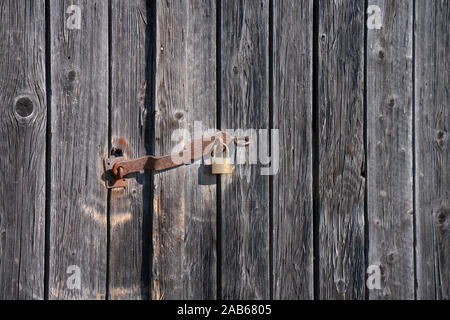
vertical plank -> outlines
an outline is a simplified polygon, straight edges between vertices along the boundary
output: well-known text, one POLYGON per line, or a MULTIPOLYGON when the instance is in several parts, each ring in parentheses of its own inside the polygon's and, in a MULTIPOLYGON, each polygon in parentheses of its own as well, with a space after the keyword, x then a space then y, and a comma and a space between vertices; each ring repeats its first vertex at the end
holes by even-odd
POLYGON ((52 90, 51 113, 51 171, 49 293, 49 299, 104 299, 106 292, 107 220, 107 192, 102 178, 103 168, 102 159, 107 155, 108 137, 108 0, 85 1, 50 1, 51 57, 51 78, 52 90), (71 5, 79 5, 81 16, 80 29, 69 29, 75 27, 77 23, 68 23, 68 19, 76 19, 76 13, 66 12, 71 5), (78 275, 76 269, 67 269, 71 266, 79 267, 81 283, 79 290, 75 282, 69 281, 69 277, 78 275))
MULTIPOLYGON (((151 89, 153 85, 151 77, 152 68, 151 45, 154 41, 150 3, 144 0, 134 1, 126 1, 112 0, 111 5, 111 116, 111 143, 113 148, 121 150, 127 158, 131 158, 151 154, 151 130, 152 126, 151 97, 151 89)), ((129 187, 111 190, 110 205, 109 288, 109 299, 145 299, 149 297, 149 270, 150 257, 151 173, 142 173, 129 178, 129 187)))
POLYGON ((320 1, 318 5, 319 30, 318 39, 318 119, 319 141, 319 219, 318 223, 319 241, 319 298, 324 299, 364 299, 365 276, 364 241, 364 203, 365 199, 364 154, 364 132, 363 81, 364 49, 364 1, 320 1))
MULTIPOLYGON (((221 1, 221 76, 221 129, 239 129, 243 130, 252 129, 269 128, 269 80, 269 59, 268 55, 269 41, 269 0, 257 1, 249 0, 240 2, 228 1, 221 1)), ((222 254, 222 298, 227 299, 266 299, 270 298, 269 250, 269 177, 261 175, 261 168, 251 164, 237 165, 232 175, 221 177, 222 240, 221 246, 222 254)))
POLYGON ((273 176, 273 286, 275 299, 313 299, 313 253, 312 224, 313 220, 312 207, 312 53, 312 27, 313 5, 312 0, 300 1, 295 0, 287 1, 276 0, 273 5, 273 39, 274 43, 273 54, 274 63, 273 80, 274 93, 273 110, 273 119, 274 127, 279 129, 280 155, 279 173, 273 176))
POLYGON ((413 221, 412 110, 412 1, 392 1, 378 0, 370 3, 379 6, 382 16, 382 29, 369 29, 367 35, 367 168, 368 179, 367 202, 369 231, 368 265, 379 265, 381 272, 381 290, 369 290, 369 299, 414 299, 413 221))
MULTIPOLYGON (((216 178, 210 175, 208 168, 197 164, 178 168, 155 174, 154 184, 153 227, 153 261, 152 298, 157 299, 213 299, 216 295, 216 238, 216 178)), ((178 128, 189 132, 190 137, 183 136, 185 144, 193 137, 194 121, 202 121, 204 128, 214 128, 216 115, 215 26, 215 0, 189 1, 178 0, 165 3, 157 1, 157 31, 155 131, 155 154, 169 154, 180 141, 172 141, 172 136, 178 128)))
POLYGON ((45 6, 43 1, 3 1, 0 7, 0 42, 2 46, 0 53, 0 107, 2 111, 0 115, 0 130, 1 134, 0 147, 0 173, 2 177, 0 184, 0 279, 0 299, 42 299, 44 295, 44 250, 45 216, 45 162, 47 105, 46 101, 45 70, 45 6))
MULTIPOLYGON (((216 243, 217 177, 211 174, 210 166, 196 164, 187 166, 185 193, 185 250, 184 299, 215 299, 217 292, 217 265, 216 243)), ((216 128, 216 96, 216 0, 189 0, 188 5, 188 22, 186 50, 186 86, 187 90, 186 101, 188 128, 192 138, 201 138, 195 136, 195 121, 200 121, 204 130, 216 128)))
POLYGON ((449 230, 450 210, 450 148, 449 144, 450 114, 449 110, 450 98, 448 90, 449 86, 450 27, 448 22, 450 9, 449 1, 416 1, 415 38, 415 156, 416 161, 415 180, 417 277, 417 299, 450 299, 450 234, 449 230))
MULTIPOLYGON (((186 114, 186 41, 187 1, 176 0, 171 2, 156 2, 156 15, 157 32, 156 46, 157 50, 156 61, 155 140, 155 153, 159 155, 168 154, 176 144, 171 138, 173 131, 179 128, 185 128, 186 114)), ((186 181, 186 169, 183 167, 168 171, 155 174, 154 183, 153 214, 153 232, 152 299, 181 299, 183 295, 183 286, 184 236, 185 212, 184 185, 186 181)))

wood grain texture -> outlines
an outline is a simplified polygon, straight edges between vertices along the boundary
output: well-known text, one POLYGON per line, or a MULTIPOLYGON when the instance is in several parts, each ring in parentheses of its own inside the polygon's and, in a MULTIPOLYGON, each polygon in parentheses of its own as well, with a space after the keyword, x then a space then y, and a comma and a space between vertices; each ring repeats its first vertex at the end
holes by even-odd
POLYGON ((450 299, 449 76, 449 2, 444 0, 416 1, 213 0, 52 0, 46 1, 0 0, 0 133, 0 299, 58 299, 330 299, 450 299), (123 152, 127 158, 167 154, 212 127, 232 132, 236 130, 279 128, 279 140, 270 142, 253 135, 250 150, 257 152, 258 164, 238 164, 232 175, 212 176, 210 166, 198 162, 162 172, 132 174, 127 189, 106 190, 102 160, 112 152, 123 152), (273 177, 263 175, 262 157, 269 147, 279 150, 279 169, 273 177), (366 289, 365 274, 368 265, 381 266, 381 289, 366 289), (366 5, 376 5, 381 8, 382 29, 367 29, 366 5), (81 7, 81 29, 69 29, 67 23, 75 15, 66 10, 73 5, 81 7), (81 289, 70 287, 70 266, 80 267, 81 289))
MULTIPOLYGON (((212 175, 210 166, 199 163, 198 164, 186 166, 185 203, 185 234, 184 299, 215 299, 217 295, 217 283, 216 222, 217 200, 217 177, 212 175)), ((198 139, 203 132, 196 133, 195 130, 216 129, 216 0, 189 0, 188 5, 188 19, 186 39, 186 102, 188 129, 192 139, 198 139), (201 122, 196 125, 195 121, 201 122)))
POLYGON ((102 178, 103 168, 102 159, 107 155, 108 139, 108 0, 98 1, 50 1, 51 75, 52 94, 51 103, 51 171, 49 285, 49 299, 104 299, 106 294, 107 222, 107 192, 102 178), (65 11, 73 3, 81 8, 81 29, 68 29, 66 23, 69 16, 65 11), (73 273, 68 273, 68 268, 71 264, 80 267, 81 285, 80 289, 70 288, 66 282, 73 273))
MULTIPOLYGON (((144 0, 136 1, 125 1, 113 0, 111 4, 111 122, 111 139, 112 148, 119 150, 129 159, 151 154, 152 144, 152 118, 151 89, 153 85, 151 75, 153 70, 152 61, 153 45, 152 14, 149 2, 144 0)), ((151 229, 151 173, 146 172, 132 175, 129 179, 129 187, 111 190, 110 207, 109 286, 109 299, 149 299, 149 276, 151 229)))
MULTIPOLYGON (((182 0, 177 0, 169 2, 156 2, 156 71, 155 134, 155 154, 159 155, 170 154, 177 141, 171 141, 174 130, 186 127, 186 55, 187 11, 187 2, 182 0)), ((185 199, 184 187, 186 180, 186 171, 185 166, 167 171, 155 174, 154 181, 153 216, 153 250, 151 294, 153 299, 179 299, 183 297, 184 252, 185 244, 184 240, 185 232, 185 199)))
POLYGON ((363 94, 364 38, 364 3, 360 1, 321 1, 319 5, 318 64, 318 98, 319 162, 319 219, 318 223, 319 251, 319 299, 364 299, 365 278, 364 237, 364 203, 365 199, 364 154, 364 117, 363 94))
POLYGON ((273 176, 273 286, 275 299, 313 299, 313 241, 312 174, 312 29, 313 1, 286 1, 276 0, 273 5, 273 54, 274 60, 273 83, 274 90, 273 115, 274 128, 279 129, 280 157, 279 172, 273 176))
POLYGON ((450 147, 449 143, 450 115, 449 109, 450 103, 449 88, 450 52, 449 1, 416 1, 415 30, 415 155, 416 162, 415 181, 416 226, 417 299, 450 299, 450 230, 449 226, 450 216, 450 147))
MULTIPOLYGON (((269 177, 261 175, 261 167, 249 163, 238 165, 231 176, 221 176, 222 244, 221 242, 222 260, 221 270, 222 274, 222 299, 266 299, 270 298, 269 241, 269 177)), ((269 129, 269 80, 269 59, 268 55, 269 41, 269 1, 257 1, 249 0, 240 2, 228 1, 221 1, 221 8, 221 129, 269 129)), ((257 143, 257 139, 253 139, 254 147, 257 143)), ((265 141, 259 145, 269 143, 265 141)))
POLYGON ((0 185, 0 299, 44 299, 44 269, 45 195, 45 164, 47 108, 45 79, 45 12, 44 1, 3 1, 0 5, 0 42, 2 46, 0 53, 0 130, 1 134, 0 145, 0 173, 2 177, 0 185))
MULTIPOLYGON (((169 154, 176 146, 180 147, 194 138, 195 121, 202 121, 203 129, 215 127, 216 110, 215 31, 215 1, 186 1, 178 0, 165 3, 157 1, 157 33, 155 131, 155 151, 157 155, 169 154)), ((153 299, 215 299, 216 292, 216 178, 210 174, 210 168, 196 164, 188 166, 184 166, 155 174, 153 216, 153 264, 152 295, 153 299)))
POLYGON ((370 2, 380 7, 382 15, 382 28, 369 30, 367 36, 367 170, 368 177, 367 206, 369 221, 369 236, 368 265, 379 265, 381 270, 381 290, 369 290, 369 299, 414 299, 413 218, 413 186, 412 121, 412 1, 372 1, 370 2))

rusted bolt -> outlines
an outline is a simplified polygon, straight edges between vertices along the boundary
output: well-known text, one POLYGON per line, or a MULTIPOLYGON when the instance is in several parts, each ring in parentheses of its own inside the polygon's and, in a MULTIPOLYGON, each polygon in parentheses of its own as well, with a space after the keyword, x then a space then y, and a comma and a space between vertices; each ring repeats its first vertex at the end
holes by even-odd
POLYGON ((119 167, 118 170, 118 176, 121 178, 125 177, 124 176, 124 169, 123 167, 119 167))
POLYGON ((113 172, 114 176, 115 176, 119 178, 123 178, 125 174, 125 170, 124 169, 122 166, 118 166, 113 168, 113 172))

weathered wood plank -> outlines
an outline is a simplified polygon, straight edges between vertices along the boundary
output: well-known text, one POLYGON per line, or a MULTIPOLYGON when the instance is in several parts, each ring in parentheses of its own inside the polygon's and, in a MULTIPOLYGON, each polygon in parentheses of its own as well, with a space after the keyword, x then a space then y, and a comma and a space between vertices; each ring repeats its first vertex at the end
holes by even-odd
POLYGON ((43 1, 21 1, 3 1, 0 5, 0 42, 2 46, 0 53, 0 125, 1 138, 0 143, 0 173, 2 177, 0 185, 0 299, 42 299, 44 295, 44 259, 45 205, 45 164, 47 108, 45 78, 45 7, 43 1))
MULTIPOLYGON (((269 177, 261 175, 261 168, 253 164, 238 165, 231 176, 221 176, 222 242, 222 264, 221 269, 222 299, 266 299, 270 298, 269 243, 269 177)), ((269 129, 269 70, 269 58, 268 54, 269 42, 269 0, 258 1, 249 0, 240 2, 228 1, 221 1, 221 8, 221 120, 221 129, 269 129)), ((253 145, 258 144, 257 139, 253 139, 253 145)), ((268 144, 267 140, 259 144, 268 144)))
POLYGON ((450 119, 449 73, 450 67, 450 27, 449 22, 450 6, 448 1, 416 1, 415 42, 415 149, 416 168, 415 177, 417 277, 417 299, 450 299, 450 233, 449 229, 450 211, 450 150, 449 141, 450 119))
POLYGON ((412 1, 387 1, 381 0, 370 2, 381 9, 382 21, 382 29, 368 29, 367 34, 367 178, 368 183, 367 200, 369 234, 368 265, 379 265, 381 272, 381 290, 369 290, 369 299, 414 299, 413 220, 412 109, 412 1))
POLYGON ((313 265, 312 162, 312 28, 313 4, 311 0, 302 1, 294 0, 286 1, 276 0, 273 5, 273 19, 274 63, 273 80, 274 94, 273 119, 274 127, 279 129, 280 154, 279 171, 273 178, 273 277, 274 299, 313 299, 313 265))
POLYGON ((49 293, 49 299, 104 299, 106 294, 107 222, 107 192, 102 178, 103 168, 102 159, 107 155, 108 139, 108 0, 89 1, 50 1, 51 58, 51 81, 52 89, 51 112, 51 171, 49 293), (67 281, 70 276, 76 276, 76 269, 67 269, 72 265, 80 268, 81 286, 77 290, 76 281, 67 281), (76 17, 76 11, 67 10, 72 5, 79 5, 81 17, 80 29, 77 29, 76 17))
MULTIPOLYGON (((186 114, 186 41, 187 1, 177 0, 168 3, 157 2, 156 7, 156 49, 156 62, 155 143, 155 154, 169 154, 176 143, 170 140, 175 129, 187 127, 184 122, 186 114)), ((186 170, 184 166, 171 171, 156 173, 154 179, 153 216, 153 240, 152 285, 151 289, 153 299, 179 299, 183 298, 184 242, 185 203, 184 194, 184 185, 186 181, 186 170)))
POLYGON ((318 98, 319 162, 319 247, 319 299, 364 299, 365 284, 364 233, 364 209, 365 179, 363 174, 364 164, 364 138, 363 77, 364 53, 364 1, 320 1, 319 5, 318 64, 318 98))
MULTIPOLYGON (((152 120, 151 89, 153 85, 151 75, 153 71, 152 58, 154 37, 152 27, 152 20, 150 4, 146 0, 132 1, 124 1, 114 0, 111 4, 111 115, 111 138, 112 147, 121 150, 126 157, 131 158, 151 154, 152 148, 151 138, 152 120)), ((140 173, 129 179, 129 187, 111 190, 110 205, 109 289, 109 299, 145 299, 149 297, 149 277, 151 229, 151 173, 140 173)))
MULTIPOLYGON (((181 142, 186 143, 193 138, 194 121, 202 121, 203 129, 215 127, 216 110, 215 31, 215 1, 186 1, 179 0, 166 3, 157 2, 157 33, 155 131, 155 154, 168 154, 181 142), (182 141, 171 141, 176 129, 187 130, 182 141)), ((155 174, 153 217, 153 265, 152 298, 157 299, 211 299, 216 297, 216 231, 216 180, 204 166, 191 165, 155 174)))
MULTIPOLYGON (((215 299, 217 293, 216 282, 217 261, 216 246, 217 177, 211 174, 210 166, 196 164, 187 167, 187 172, 185 190, 185 250, 184 299, 215 299)), ((186 69, 186 103, 188 127, 191 137, 197 139, 203 130, 216 128, 216 96, 216 0, 189 0, 188 5, 188 23, 186 48, 187 52, 186 69), (199 134, 195 133, 196 128, 195 121, 201 121, 202 128, 198 125, 199 134)))

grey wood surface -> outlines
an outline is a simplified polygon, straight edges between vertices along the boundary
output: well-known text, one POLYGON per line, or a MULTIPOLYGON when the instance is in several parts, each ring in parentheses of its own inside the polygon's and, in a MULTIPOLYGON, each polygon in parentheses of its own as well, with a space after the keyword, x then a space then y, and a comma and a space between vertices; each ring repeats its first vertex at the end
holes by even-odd
POLYGON ((433 299, 450 299, 449 258, 449 75, 449 1, 375 0, 371 1, 255 0, 229 1, 207 0, 128 1, 122 0, 58 0, 36 1, 0 1, 0 133, 0 299, 433 299), (131 157, 168 154, 211 127, 252 136, 248 159, 259 163, 237 164, 232 175, 212 176, 210 166, 198 162, 162 172, 132 174, 127 189, 106 190, 103 159, 113 153, 131 157), (368 266, 381 267, 381 289, 366 288, 368 266), (272 176, 265 175, 267 150, 272 153, 271 164, 276 167, 275 151, 279 150, 279 170, 272 176), (381 29, 368 22, 374 11, 367 12, 369 4, 380 7, 381 29), (278 129, 278 140, 269 141, 259 129, 278 129), (76 24, 76 14, 69 6, 80 7, 80 26, 76 24), (80 288, 74 280, 79 269, 80 288))
MULTIPOLYGON (((177 0, 165 3, 157 1, 156 6, 156 66, 155 127, 155 154, 161 155, 170 154, 178 141, 171 141, 173 131, 180 128, 186 128, 187 113, 186 104, 186 44, 187 22, 187 1, 177 0)), ((181 299, 183 295, 183 283, 185 252, 185 244, 184 240, 185 232, 185 208, 184 187, 186 180, 186 170, 184 166, 176 169, 155 174, 154 183, 153 212, 153 249, 151 294, 153 299, 181 299)))
POLYGON ((273 4, 273 125, 279 131, 279 154, 280 160, 278 173, 273 176, 273 196, 272 201, 273 213, 273 298, 278 299, 313 299, 313 219, 312 186, 312 60, 313 1, 286 1, 277 0, 273 4))
POLYGON ((0 42, 2 46, 0 53, 0 107, 2 111, 0 115, 0 173, 2 177, 0 185, 0 299, 44 299, 44 256, 46 176, 45 174, 47 105, 46 101, 45 36, 45 8, 43 2, 20 1, 3 2, 0 6, 0 42))
MULTIPOLYGON (((198 134, 203 135, 202 129, 215 128, 216 110, 216 69, 215 65, 216 53, 216 38, 215 34, 216 16, 215 1, 175 1, 168 3, 157 3, 156 76, 155 135, 155 153, 159 155, 166 154, 195 138, 195 121, 201 121, 198 134)), ((153 205, 153 260, 152 299, 212 299, 216 297, 216 176, 212 176, 208 167, 198 164, 194 164, 163 172, 155 173, 153 205)))
POLYGON ((81 8, 81 22, 80 29, 68 29, 67 19, 74 14, 67 13, 68 7, 75 3, 71 1, 50 1, 51 98, 50 107, 51 150, 50 155, 50 203, 48 299, 104 299, 106 295, 107 245, 107 193, 103 179, 103 158, 107 155, 108 139, 108 0, 80 1, 76 3, 81 8), (69 277, 74 274, 70 266, 79 267, 81 278, 80 288, 68 284, 69 277))
POLYGON ((412 1, 373 1, 372 3, 380 7, 382 14, 382 29, 368 29, 367 34, 367 195, 368 237, 368 265, 379 265, 381 272, 381 290, 369 290, 370 299, 414 299, 413 195, 412 116, 412 46, 413 14, 412 1))
MULTIPOLYGON (((151 154, 152 142, 152 107, 151 100, 153 81, 151 77, 153 70, 152 62, 153 20, 151 9, 146 0, 134 1, 121 1, 115 0, 111 2, 110 15, 110 47, 111 95, 110 108, 111 152, 122 153, 129 159, 151 154)), ((151 173, 134 174, 129 180, 128 188, 114 189, 110 191, 109 241, 109 299, 147 299, 149 295, 149 269, 151 258, 151 173)))
MULTIPOLYGON (((261 166, 247 164, 237 165, 232 175, 221 177, 221 196, 220 200, 222 241, 221 246, 222 261, 221 270, 221 298, 226 299, 270 299, 269 222, 269 177, 261 175, 261 166)), ((256 129, 269 128, 269 0, 257 1, 248 0, 239 2, 227 1, 221 2, 221 85, 220 129, 256 129)), ((259 143, 258 139, 252 136, 253 144, 259 143)), ((269 141, 260 141, 261 145, 265 145, 269 141)))
MULTIPOLYGON (((183 299, 215 299, 217 295, 217 204, 217 177, 211 174, 210 166, 198 163, 186 167, 186 179, 184 187, 185 227, 185 252, 183 288, 183 299)), ((186 56, 186 115, 187 127, 190 134, 190 139, 200 138, 199 134, 207 134, 206 130, 216 128, 217 101, 216 96, 217 87, 216 80, 216 1, 204 0, 189 0, 187 9, 186 56), (199 130, 198 134, 193 130, 199 130)))
POLYGON ((450 52, 449 48, 450 40, 450 33, 449 20, 450 10, 449 1, 416 1, 415 20, 415 134, 415 211, 416 223, 417 299, 450 299, 450 233, 449 229, 450 213, 450 148, 449 144, 450 114, 449 109, 450 103, 449 88, 450 52))
POLYGON ((364 148, 364 107, 363 103, 364 59, 364 3, 359 1, 320 1, 318 11, 318 71, 317 78, 318 84, 317 101, 319 145, 319 188, 318 247, 318 268, 319 284, 317 296, 321 299, 364 299, 365 285, 364 220, 365 187, 364 166, 365 161, 364 148))

